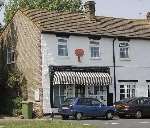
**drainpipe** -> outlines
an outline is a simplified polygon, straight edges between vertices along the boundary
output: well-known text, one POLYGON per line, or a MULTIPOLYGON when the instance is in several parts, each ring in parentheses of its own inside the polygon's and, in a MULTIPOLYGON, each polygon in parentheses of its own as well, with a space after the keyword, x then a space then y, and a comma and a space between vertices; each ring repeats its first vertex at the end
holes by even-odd
POLYGON ((114 73, 113 71, 114 75, 114 91, 115 101, 116 103, 116 64, 115 51, 115 42, 116 38, 114 38, 113 41, 113 65, 114 73))

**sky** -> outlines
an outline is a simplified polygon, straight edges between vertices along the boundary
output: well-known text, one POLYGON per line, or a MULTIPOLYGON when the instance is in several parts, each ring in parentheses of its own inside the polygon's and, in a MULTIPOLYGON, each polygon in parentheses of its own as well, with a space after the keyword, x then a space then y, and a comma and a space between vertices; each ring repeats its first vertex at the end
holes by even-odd
MULTIPOLYGON (((146 15, 149 10, 150 12, 150 0, 94 0, 96 4, 96 15, 103 16, 118 17, 122 18, 137 19, 146 18, 146 15)), ((0 22, 4 21, 3 20, 3 15, 4 9, 2 9, 0 13, 0 22)), ((83 0, 83 2, 84 2, 88 0, 83 0)))

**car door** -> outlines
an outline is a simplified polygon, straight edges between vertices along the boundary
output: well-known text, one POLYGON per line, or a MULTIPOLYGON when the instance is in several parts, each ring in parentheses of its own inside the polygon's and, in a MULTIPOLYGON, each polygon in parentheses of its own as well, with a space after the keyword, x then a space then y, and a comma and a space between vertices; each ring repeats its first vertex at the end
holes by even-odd
POLYGON ((80 109, 83 114, 89 116, 98 116, 99 114, 98 109, 100 105, 100 102, 98 100, 91 98, 85 98, 84 101, 83 105, 80 106, 80 109))
POLYGON ((92 111, 94 115, 99 116, 103 116, 105 112, 105 110, 104 106, 101 102, 96 99, 93 99, 92 102, 92 111))
POLYGON ((145 116, 150 116, 150 98, 144 98, 143 101, 143 106, 142 104, 143 108, 142 106, 143 109, 142 109, 144 117, 145 116))
POLYGON ((78 102, 76 103, 76 107, 74 108, 76 108, 76 112, 80 112, 84 114, 85 115, 91 115, 91 103, 89 99, 87 98, 82 98, 78 99, 78 102))

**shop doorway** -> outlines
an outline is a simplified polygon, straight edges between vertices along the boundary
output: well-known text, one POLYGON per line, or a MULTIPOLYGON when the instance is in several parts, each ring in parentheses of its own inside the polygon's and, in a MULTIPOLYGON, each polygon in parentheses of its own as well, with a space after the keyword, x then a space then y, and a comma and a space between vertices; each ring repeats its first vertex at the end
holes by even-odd
POLYGON ((85 97, 85 86, 83 85, 76 85, 75 88, 75 97, 85 97))

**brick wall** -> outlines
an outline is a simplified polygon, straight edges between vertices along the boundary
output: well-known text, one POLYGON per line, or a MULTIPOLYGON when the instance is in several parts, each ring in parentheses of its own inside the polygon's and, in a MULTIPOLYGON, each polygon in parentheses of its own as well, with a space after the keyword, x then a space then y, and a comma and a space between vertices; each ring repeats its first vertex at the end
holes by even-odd
POLYGON ((41 51, 40 36, 40 32, 36 25, 34 25, 32 21, 25 16, 20 12, 18 12, 15 16, 14 21, 17 31, 18 36, 18 40, 17 44, 16 49, 18 53, 17 59, 16 63, 19 69, 22 70, 27 80, 29 89, 29 99, 33 99, 34 94, 33 94, 35 89, 37 89, 41 87, 41 51))
MULTIPOLYGON (((40 38, 41 40, 41 35, 40 31, 36 25, 27 17, 20 11, 18 11, 12 20, 7 26, 0 37, 1 44, 4 47, 15 46, 16 52, 16 61, 15 66, 17 66, 21 72, 23 72, 24 75, 27 81, 28 91, 28 99, 34 101, 34 91, 42 87, 41 82, 42 82, 41 78, 42 74, 41 75, 42 70, 41 66, 42 62, 41 53, 41 44, 40 38)), ((5 63, 1 64, 4 65, 1 67, 6 67, 11 66, 6 64, 6 60, 5 59, 5 63)))

